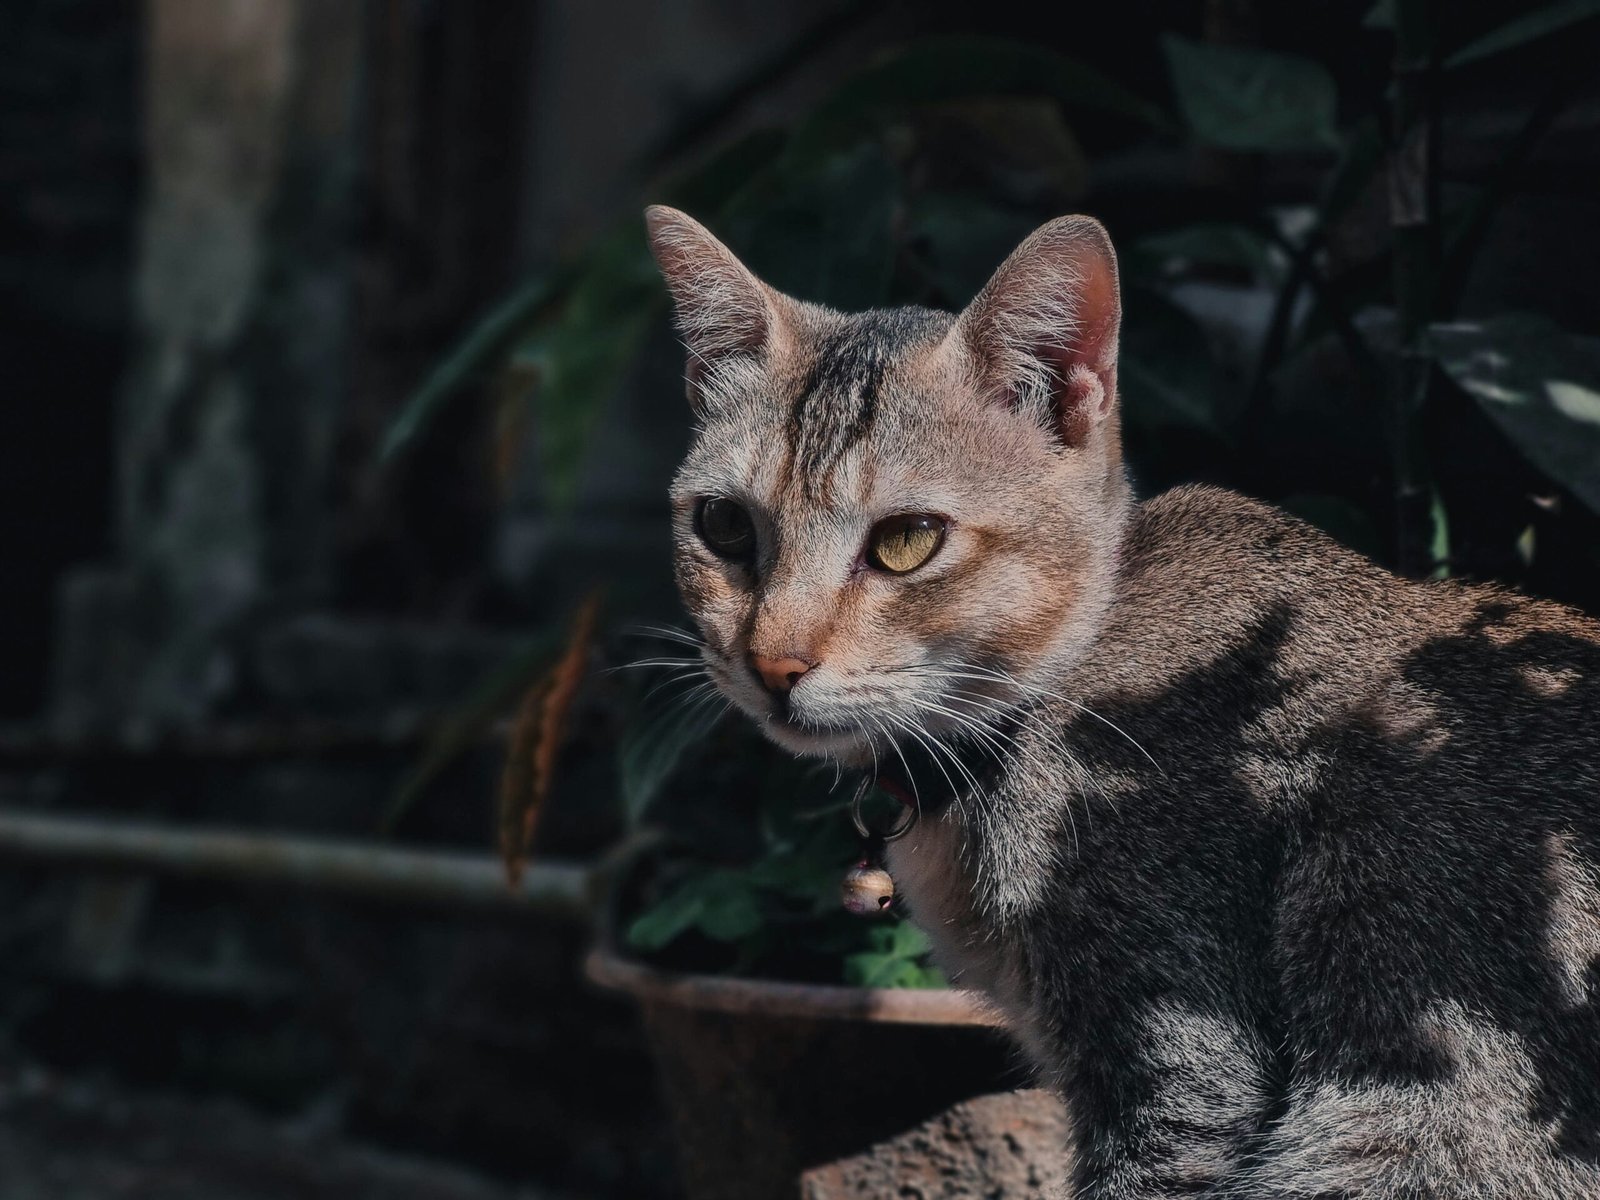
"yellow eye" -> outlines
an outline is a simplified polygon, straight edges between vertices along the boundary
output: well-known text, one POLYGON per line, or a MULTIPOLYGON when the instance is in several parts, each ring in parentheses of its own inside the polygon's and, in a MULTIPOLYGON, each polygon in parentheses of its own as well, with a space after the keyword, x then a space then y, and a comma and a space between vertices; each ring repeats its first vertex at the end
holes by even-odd
POLYGON ((939 549, 944 539, 946 526, 941 518, 926 514, 901 514, 881 520, 873 528, 868 539, 867 560, 874 567, 895 574, 908 573, 925 564, 939 549))

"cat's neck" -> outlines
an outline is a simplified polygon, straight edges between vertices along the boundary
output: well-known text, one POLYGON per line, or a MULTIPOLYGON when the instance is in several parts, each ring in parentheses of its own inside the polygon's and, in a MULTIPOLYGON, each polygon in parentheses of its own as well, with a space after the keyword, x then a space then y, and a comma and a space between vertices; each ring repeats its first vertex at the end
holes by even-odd
POLYGON ((1419 602, 1418 585, 1391 575, 1318 531, 1269 506, 1215 487, 1177 488, 1134 506, 1119 543, 1117 572, 1110 600, 1091 647, 1059 682, 1059 689, 1090 703, 1097 699, 1135 702, 1161 694, 1182 679, 1232 653, 1252 639, 1267 637, 1310 654, 1338 653, 1344 634, 1380 641, 1406 637, 1431 614, 1419 602))

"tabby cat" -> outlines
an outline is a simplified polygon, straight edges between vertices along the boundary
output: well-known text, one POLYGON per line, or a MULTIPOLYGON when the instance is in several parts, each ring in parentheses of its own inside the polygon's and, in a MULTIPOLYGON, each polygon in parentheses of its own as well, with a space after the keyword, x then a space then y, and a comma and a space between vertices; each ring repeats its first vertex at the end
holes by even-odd
POLYGON ((874 772, 916 792, 923 818, 887 865, 950 978, 990 996, 1074 1117, 1072 1197, 1600 1197, 1600 625, 1575 612, 1493 587, 1400 579, 1279 510, 1212 487, 1184 487, 1138 502, 1122 462, 1118 402, 1119 282, 1111 242, 1092 218, 1061 217, 1028 237, 959 316, 915 308, 844 314, 777 293, 686 214, 657 206, 646 213, 651 244, 674 299, 698 433, 672 487, 677 577, 714 683, 780 747, 874 772))

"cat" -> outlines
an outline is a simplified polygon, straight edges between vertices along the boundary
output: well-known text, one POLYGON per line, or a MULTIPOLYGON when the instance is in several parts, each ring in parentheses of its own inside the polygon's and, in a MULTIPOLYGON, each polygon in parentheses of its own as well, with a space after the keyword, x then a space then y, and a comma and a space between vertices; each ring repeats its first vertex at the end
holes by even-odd
POLYGON ((714 685, 782 748, 878 773, 916 791, 922 820, 889 850, 888 869, 951 979, 988 994, 1069 1108, 1075 1129, 1067 1196, 1112 1200, 1155 1197, 1600 1197, 1600 625, 1582 614, 1495 587, 1401 579, 1284 512, 1214 487, 1187 486, 1137 502, 1122 458, 1117 387, 1120 292, 1113 245, 1096 220, 1064 216, 1028 237, 959 316, 913 308, 845 315, 774 291, 688 215, 657 206, 646 213, 650 244, 674 301, 697 432, 671 489, 677 579, 714 685))

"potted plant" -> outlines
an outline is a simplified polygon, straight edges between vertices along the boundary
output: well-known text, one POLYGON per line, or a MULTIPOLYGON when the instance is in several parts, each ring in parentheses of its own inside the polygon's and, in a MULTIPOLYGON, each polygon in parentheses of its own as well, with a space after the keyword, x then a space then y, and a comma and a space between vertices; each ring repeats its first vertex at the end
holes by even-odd
POLYGON ((621 714, 615 772, 628 828, 616 848, 591 871, 598 942, 586 966, 591 981, 636 998, 674 1124, 683 1180, 695 1200, 791 1196, 801 1172, 863 1151, 971 1097, 1016 1086, 1026 1078, 995 1015, 972 993, 949 988, 929 962, 926 938, 891 905, 866 919, 844 911, 839 884, 859 853, 838 776, 775 754, 744 721, 722 720, 724 704, 674 678, 691 658, 653 656, 598 666, 631 640, 598 638, 600 604, 593 597, 582 605, 561 647, 536 662, 509 727, 500 794, 500 844, 511 880, 516 884, 549 793, 557 755, 583 688, 606 692, 605 706, 621 714), (639 669, 668 671, 667 682, 618 683, 639 669))
POLYGON ((658 832, 611 880, 599 944, 588 962, 590 978, 638 1000, 672 1114, 686 1188, 697 1199, 792 1195, 801 1171, 866 1149, 971 1096, 1015 1086, 1024 1077, 992 1013, 971 993, 951 989, 927 960, 927 943, 919 930, 893 910, 866 920, 843 910, 839 882, 857 854, 844 793, 831 774, 775 755, 742 723, 663 707, 631 722, 620 752, 624 794, 641 825, 658 832))

